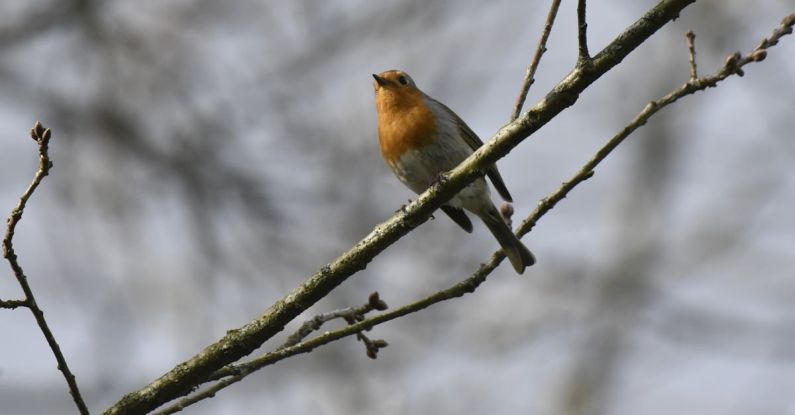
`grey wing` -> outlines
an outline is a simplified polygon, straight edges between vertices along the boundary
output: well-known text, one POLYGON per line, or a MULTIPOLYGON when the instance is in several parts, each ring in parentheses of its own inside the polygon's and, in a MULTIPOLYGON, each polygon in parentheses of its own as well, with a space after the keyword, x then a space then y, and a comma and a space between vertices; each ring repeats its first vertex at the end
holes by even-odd
POLYGON ((441 210, 446 214, 457 224, 468 233, 472 233, 473 229, 473 225, 463 209, 457 208, 447 205, 442 205, 441 210))
MULTIPOLYGON (((482 146, 483 142, 471 128, 451 110, 443 104, 436 101, 439 105, 448 111, 457 124, 462 136, 468 145, 474 150, 476 150, 482 146)), ((512 202, 512 198, 495 164, 486 169, 487 175, 497 191, 504 200, 508 202, 512 202)))

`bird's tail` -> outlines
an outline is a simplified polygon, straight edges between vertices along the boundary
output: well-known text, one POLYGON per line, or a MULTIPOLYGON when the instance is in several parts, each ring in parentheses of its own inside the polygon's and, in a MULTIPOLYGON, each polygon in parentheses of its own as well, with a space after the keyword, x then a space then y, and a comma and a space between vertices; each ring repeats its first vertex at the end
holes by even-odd
POLYGON ((525 268, 535 263, 535 257, 529 250, 515 235, 495 207, 492 207, 485 212, 480 217, 499 243, 510 262, 517 273, 522 274, 525 268))

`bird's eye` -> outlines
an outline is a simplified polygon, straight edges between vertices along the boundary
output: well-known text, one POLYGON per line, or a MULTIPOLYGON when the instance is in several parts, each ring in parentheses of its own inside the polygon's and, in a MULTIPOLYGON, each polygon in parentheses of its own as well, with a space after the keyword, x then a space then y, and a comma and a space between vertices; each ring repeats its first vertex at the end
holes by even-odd
POLYGON ((408 85, 409 83, 409 82, 406 76, 404 76, 402 75, 398 77, 398 82, 402 85, 408 85))

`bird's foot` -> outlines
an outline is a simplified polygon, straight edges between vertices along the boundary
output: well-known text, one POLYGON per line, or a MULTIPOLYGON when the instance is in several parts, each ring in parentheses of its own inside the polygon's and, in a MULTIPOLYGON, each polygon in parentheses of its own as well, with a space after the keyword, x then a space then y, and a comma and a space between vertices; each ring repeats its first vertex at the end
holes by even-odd
POLYGON ((447 182, 448 178, 445 172, 440 172, 431 183, 431 186, 436 185, 442 185, 447 182))

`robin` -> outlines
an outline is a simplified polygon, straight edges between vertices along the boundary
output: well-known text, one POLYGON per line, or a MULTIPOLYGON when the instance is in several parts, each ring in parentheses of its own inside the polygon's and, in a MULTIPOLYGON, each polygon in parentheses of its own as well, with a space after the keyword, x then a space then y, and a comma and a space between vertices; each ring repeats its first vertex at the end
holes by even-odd
MULTIPOLYGON (((484 143, 479 138, 462 119, 446 106, 423 93, 407 73, 397 70, 389 70, 373 76, 378 122, 379 141, 382 156, 401 182, 418 194, 424 192, 442 173, 453 169, 484 143)), ((464 210, 471 212, 480 218, 497 240, 517 273, 522 274, 525 268, 535 263, 535 257, 514 234, 492 201, 488 185, 483 177, 479 177, 442 206, 441 210, 469 234, 473 231, 472 224, 464 210)), ((502 198, 509 203, 512 199, 495 165, 486 169, 486 174, 502 198)))

